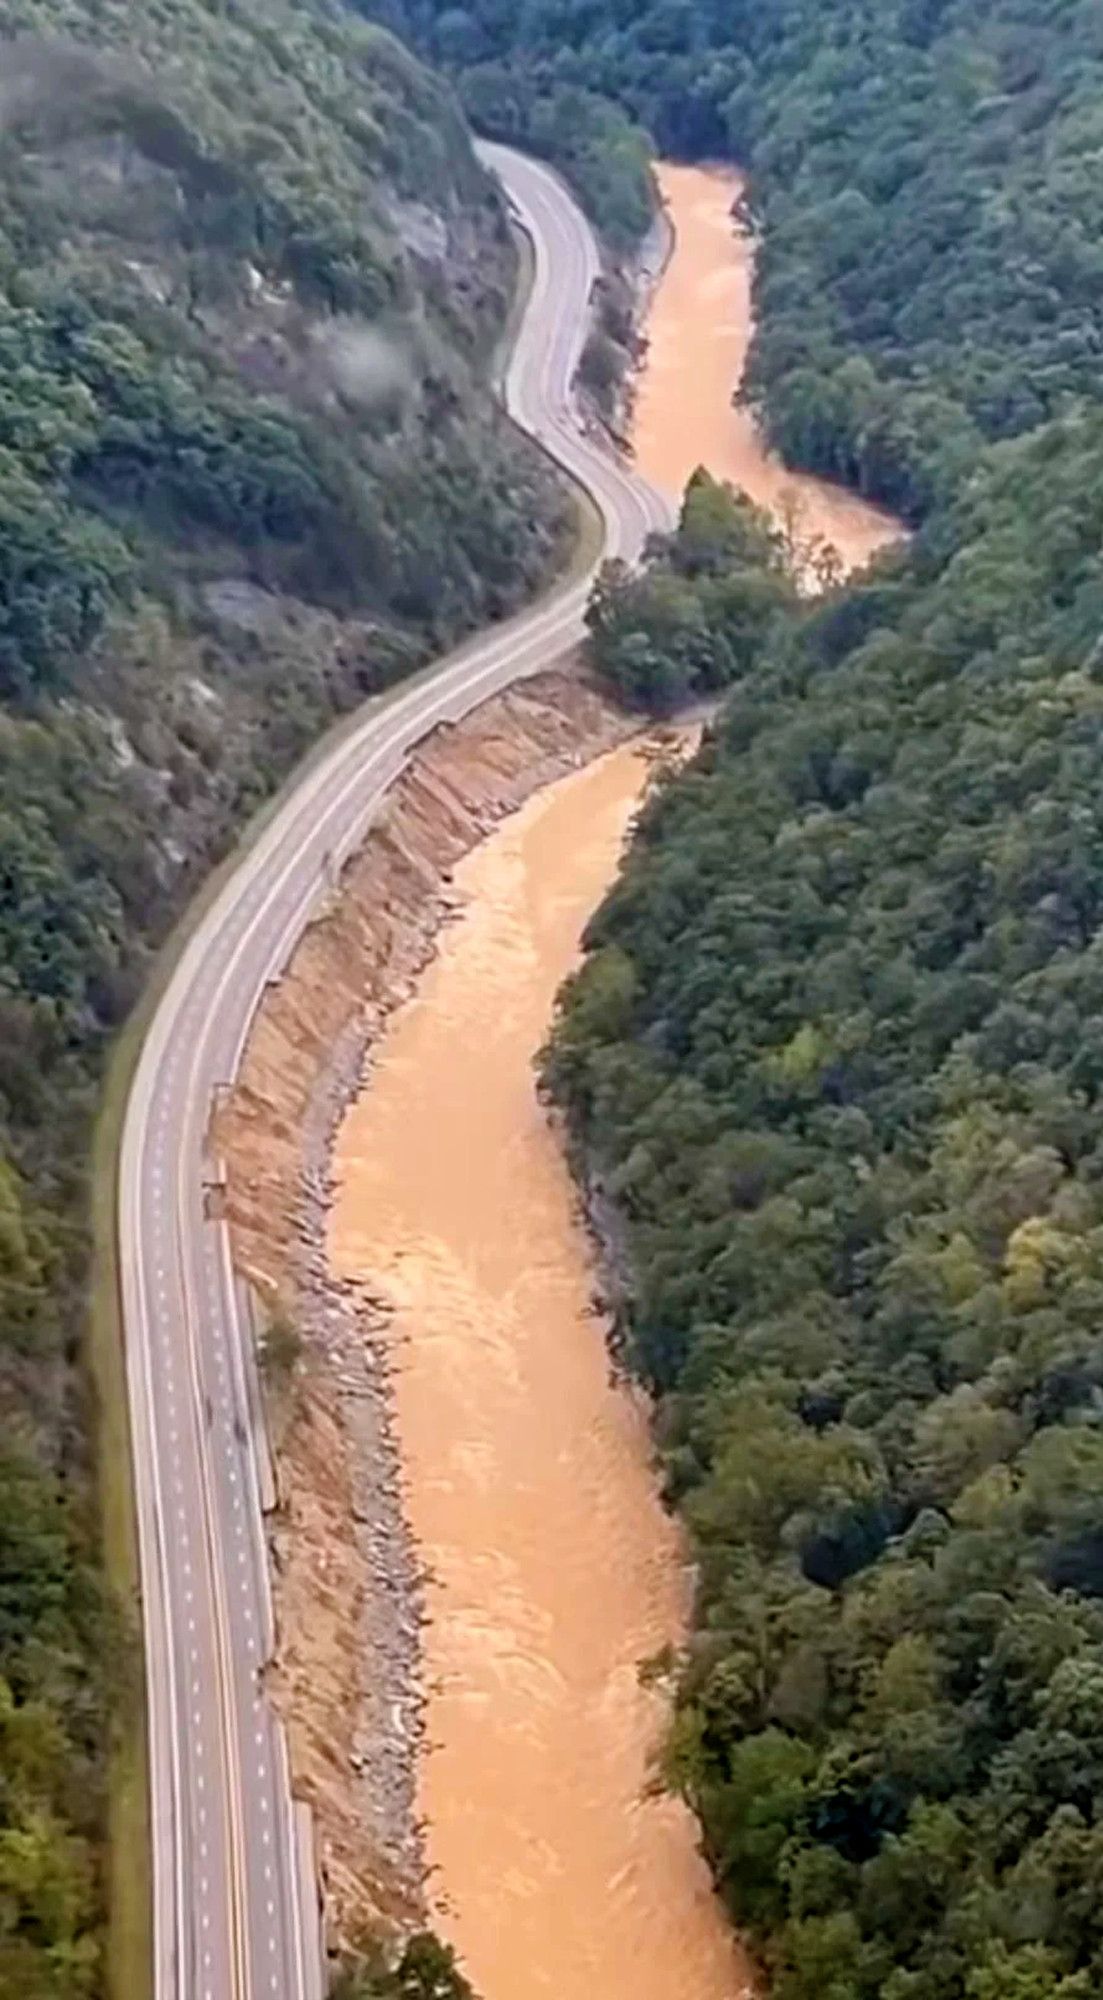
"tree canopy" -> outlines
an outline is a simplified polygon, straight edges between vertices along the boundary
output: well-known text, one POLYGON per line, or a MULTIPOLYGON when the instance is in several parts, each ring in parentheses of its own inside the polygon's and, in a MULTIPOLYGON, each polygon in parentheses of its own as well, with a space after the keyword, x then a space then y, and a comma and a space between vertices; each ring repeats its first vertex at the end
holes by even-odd
POLYGON ((489 0, 362 0, 364 11, 391 21, 455 75, 475 123, 548 153, 564 170, 618 246, 642 232, 650 216, 646 132, 661 152, 684 158, 732 157, 749 171, 747 217, 760 237, 754 296, 758 328, 744 391, 770 438, 792 463, 841 479, 915 521, 967 474, 979 443, 1018 435, 1100 391, 1103 299, 1103 192, 1096 164, 1103 124, 1103 33, 1095 0, 692 0, 577 6, 562 0, 506 11, 489 0))
POLYGON ((457 1966, 453 1951, 430 1932, 417 1932, 409 1939, 393 1962, 378 1944, 369 1943, 364 1951, 353 1956, 338 1972, 330 1988, 330 2000, 473 2000, 472 1989, 457 1966))
MULTIPOLYGON (((726 701, 692 770, 658 790, 560 1011, 543 1072, 568 1109, 578 1161, 623 1213, 630 1259, 622 1316, 631 1362, 653 1391, 667 1488, 691 1528, 701 1581, 666 1772, 697 1809, 722 1893, 763 1949, 777 2000, 1078 2000, 1101 1990, 1103 1311, 1100 704, 1103 700, 1103 193, 1098 172, 1103 32, 1094 0, 600 0, 503 11, 486 0, 363 0, 447 68, 480 125, 557 160, 622 251, 650 220, 649 135, 667 153, 732 156, 749 172, 741 224, 757 230, 756 337, 744 393, 787 458, 890 504, 918 529, 911 543, 813 605, 797 586, 789 549, 753 507, 701 476, 643 575, 606 571, 589 610, 593 662, 628 701, 664 711, 703 693, 726 701)), ((99 1059, 175 909, 241 820, 329 717, 522 599, 561 547, 566 515, 541 463, 492 411, 486 369, 506 313, 514 262, 501 204, 473 157, 451 97, 386 31, 324 1, 13 0, 6 12, 0 175, 0 1989, 53 2000, 97 1991, 103 1757, 134 1654, 98 1579, 75 1364, 85 1266, 87 1140, 99 1059)), ((423 1939, 395 1966, 371 1959, 342 1973, 347 1993, 464 1995, 456 1967, 423 1939)), ((623 346, 623 298, 606 296, 602 334, 623 346)), ((595 344, 586 363, 599 394, 617 357, 595 344)))
POLYGON ((514 608, 556 561, 568 514, 543 465, 497 413, 487 374, 512 296, 515 258, 498 193, 478 164, 452 95, 385 32, 322 0, 261 0, 246 10, 202 0, 10 0, 0 36, 0 1246, 0 1993, 55 2000, 99 1994, 106 1756, 138 1688, 138 1635, 107 1599, 98 1562, 88 1396, 79 1361, 87 1278, 88 1160, 99 1063, 171 919, 238 825, 330 718, 419 664, 465 629, 514 608))
POLYGON ((727 703, 697 763, 654 796, 619 884, 589 928, 585 965, 567 987, 542 1068, 567 1109, 580 1164, 624 1216, 630 1274, 622 1311, 631 1363, 654 1392, 667 1489, 687 1518, 701 1569, 696 1629, 684 1663, 667 1773, 700 1812, 708 1852, 734 1914, 760 1942, 779 2000, 946 2000, 1009 1993, 1068 2000, 1103 1983, 1103 1923, 1093 1885, 1103 1831, 1103 1764, 1097 1764, 1103 1606, 1103 1158, 1099 1134, 1103 813, 1099 744, 1103 705, 1103 412, 992 449, 953 508, 856 582, 813 603, 786 592, 775 539, 742 503, 696 480, 677 536, 641 578, 605 577, 591 613, 596 661, 620 687, 662 709, 689 687, 727 685, 727 703), (740 647, 730 642, 730 596, 742 610, 755 563, 767 607, 740 647), (721 530, 701 547, 701 508, 721 530))
POLYGON ((697 1808, 719 1885, 761 1947, 778 2000, 1076 2000, 1103 1987, 1097 1880, 1103 1806, 1096 1728, 1103 1591, 1098 1123, 1100 778, 1103 203, 1098 168, 1103 28, 1090 0, 744 0, 537 5, 507 15, 486 0, 382 0, 381 11, 453 72, 474 118, 556 159, 618 245, 646 226, 645 132, 669 155, 733 157, 749 175, 738 224, 756 231, 756 334, 743 395, 786 458, 889 504, 917 530, 912 543, 810 605, 766 528, 739 498, 696 479, 677 536, 655 547, 644 575, 606 570, 589 609, 593 663, 628 700, 662 712, 701 692, 724 692, 724 708, 689 773, 657 789, 619 885, 591 926, 584 966, 565 992, 542 1072, 567 1109, 578 1167, 621 1212, 628 1253, 619 1320, 632 1364, 654 1393, 667 1489, 688 1520, 699 1565, 698 1617, 682 1668, 667 1774, 697 1808), (583 100, 587 145, 573 145, 570 103, 583 100))

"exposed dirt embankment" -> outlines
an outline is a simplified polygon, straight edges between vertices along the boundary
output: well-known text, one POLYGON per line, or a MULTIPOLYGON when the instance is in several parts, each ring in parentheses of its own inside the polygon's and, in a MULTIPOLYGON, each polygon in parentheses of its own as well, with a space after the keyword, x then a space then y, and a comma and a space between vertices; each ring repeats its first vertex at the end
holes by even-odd
POLYGON ((581 677, 567 670, 538 677, 482 706, 466 723, 434 732, 399 783, 328 907, 307 930, 284 977, 269 991, 254 1024, 238 1082, 219 1115, 218 1145, 226 1160, 234 1258, 264 1301, 280 1300, 303 1338, 303 1351, 291 1389, 280 1398, 277 1445, 278 1507, 270 1526, 280 1636, 271 1678, 289 1729, 295 1791, 311 1803, 335 1937, 346 1938, 365 1923, 409 1921, 421 1904, 422 1860, 414 1813, 414 1757, 421 1708, 417 1682, 419 1594, 414 1558, 406 1532, 384 1357, 370 1301, 326 1275, 323 1220, 329 1204, 328 1156, 335 1124, 358 1083, 366 1050, 431 953, 435 934, 455 903, 449 871, 485 832, 538 788, 630 733, 628 721, 581 677))

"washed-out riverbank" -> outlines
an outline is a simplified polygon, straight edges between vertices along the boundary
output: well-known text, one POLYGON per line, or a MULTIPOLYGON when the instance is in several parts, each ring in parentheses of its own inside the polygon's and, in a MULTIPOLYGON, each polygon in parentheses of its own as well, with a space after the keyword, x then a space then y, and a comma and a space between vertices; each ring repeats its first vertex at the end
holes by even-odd
POLYGON ((536 790, 626 737, 631 725, 592 687, 573 673, 551 673, 490 700, 458 726, 437 729, 418 750, 366 840, 256 1015, 237 1082, 218 1115, 214 1142, 227 1167, 227 1196, 235 1261, 266 1312, 275 1301, 301 1340, 301 1357, 290 1383, 269 1384, 279 1502, 267 1525, 273 1564, 278 1644, 268 1679, 288 1729, 293 1790, 312 1807, 331 1945, 348 1943, 369 1928, 402 1932, 423 1916, 425 1859, 415 1806, 415 1759, 425 1710, 419 1639, 422 1598, 420 1559, 409 1535, 390 1377, 391 1343, 370 1290, 337 1280, 326 1257, 326 1221, 333 1193, 328 1164, 335 1126, 363 1082, 364 1057, 379 1047, 389 1010, 409 996, 458 900, 451 872, 461 857, 536 790))
POLYGON ((631 433, 637 464, 653 483, 676 498, 700 464, 718 478, 729 480, 774 514, 799 541, 831 544, 846 571, 864 564, 877 549, 901 534, 900 524, 879 509, 827 481, 790 471, 764 446, 749 412, 733 405, 732 396, 741 380, 754 328, 751 297, 754 255, 753 239, 736 231, 732 210, 743 188, 743 178, 734 168, 689 166, 663 162, 655 169, 673 237, 670 255, 649 303, 642 330, 648 348, 634 390, 631 433))

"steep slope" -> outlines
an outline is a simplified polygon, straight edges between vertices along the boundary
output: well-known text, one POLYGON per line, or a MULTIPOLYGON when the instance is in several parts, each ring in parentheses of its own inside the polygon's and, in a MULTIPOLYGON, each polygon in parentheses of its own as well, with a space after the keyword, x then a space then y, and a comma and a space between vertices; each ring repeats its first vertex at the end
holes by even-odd
POLYGON ((88 1136, 101 1051, 139 986, 151 947, 235 827, 329 718, 416 665, 465 628, 512 608, 547 572, 565 538, 564 505, 540 464, 496 414, 485 376, 514 285, 514 256, 499 197, 476 162, 451 99, 390 37, 322 4, 51 0, 12 0, 0 53, 0 1177, 0 1991, 66 1998, 97 1991, 104 1752, 135 1683, 135 1644, 100 1585, 89 1474, 89 1411, 76 1368, 85 1273, 88 1136))
POLYGON ((435 0, 369 0, 364 10, 390 21, 455 73, 473 116, 491 132, 529 143, 557 158, 605 227, 623 237, 646 216, 646 156, 628 120, 638 120, 664 152, 683 157, 733 156, 751 172, 750 206, 762 239, 755 287, 758 328, 748 390, 772 440, 793 463, 843 480, 915 520, 963 479, 981 443, 1022 433, 1079 398, 1100 395, 1103 197, 1097 163, 1102 134, 1103 22, 1093 0, 778 0, 767 8, 747 0, 578 7, 551 0, 510 15, 486 0, 459 9, 435 0))
POLYGON ((683 1508, 701 1560, 697 1636, 684 1662, 667 1775, 698 1807, 718 1882, 768 1961, 774 2000, 1086 2000, 1103 1982, 1103 1929, 1095 1887, 1103 1834, 1099 1659, 1103 1633, 1103 1170, 1099 1113, 1103 1011, 1103 685, 1103 414, 1093 412, 992 450, 951 515, 821 608, 784 605, 768 545, 756 554, 739 508, 698 482, 680 538, 646 583, 608 580, 595 620, 595 655, 621 688, 653 700, 727 682, 735 689, 705 758, 649 812, 621 883, 591 927, 587 967, 568 990, 546 1061, 603 1216, 615 1204, 628 1356, 655 1394, 669 1493, 683 1508))
POLYGON ((617 1255, 627 1353, 658 1397, 658 1441, 701 1557, 698 1633, 684 1662, 668 1775, 698 1807, 718 1882, 763 1951, 777 2000, 1085 2000, 1103 1986, 1098 1874, 1103 1842, 1103 1763, 1098 1722, 1103 1589, 1099 979, 1101 518, 1100 10, 1082 0, 780 0, 773 6, 536 7, 514 16, 412 1, 407 23, 452 65, 490 127, 531 132, 602 206, 607 141, 593 120, 597 162, 567 146, 558 119, 572 92, 611 93, 676 152, 733 151, 750 169, 753 218, 761 227, 752 403, 789 457, 886 500, 919 526, 913 542, 817 609, 786 601, 774 552, 755 545, 747 515, 699 483, 681 536, 640 583, 609 575, 593 608, 594 658, 631 697, 661 705, 697 688, 734 689, 707 755, 649 813, 621 886, 593 925, 588 966, 569 990, 545 1061, 617 1255))

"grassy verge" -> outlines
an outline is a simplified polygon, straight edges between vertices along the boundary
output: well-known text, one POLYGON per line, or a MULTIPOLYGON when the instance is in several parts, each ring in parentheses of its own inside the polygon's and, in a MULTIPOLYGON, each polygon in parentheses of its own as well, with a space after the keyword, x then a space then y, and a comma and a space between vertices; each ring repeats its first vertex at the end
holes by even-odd
MULTIPOLYGON (((114 1044, 100 1100, 92 1148, 93 1255, 87 1357, 94 1395, 98 1495, 105 1571, 116 1598, 130 1609, 139 1636, 141 1618, 137 1521, 133 1487, 117 1226, 117 1190, 120 1146, 129 1093, 145 1036, 189 938, 241 860, 308 771, 362 721, 362 708, 343 718, 321 737, 275 794, 247 825, 230 854, 213 870, 160 951, 139 1002, 114 1044)), ((138 2000, 152 1991, 152 1877, 145 1705, 141 1688, 111 1750, 108 1809, 106 1990, 111 2000, 138 2000)), ((577 511, 577 531, 568 561, 547 594, 551 596, 575 583, 595 561, 601 547, 601 516, 587 491, 568 479, 577 511)), ((519 231, 518 285, 496 366, 515 338, 531 288, 534 258, 527 238, 519 231)), ((400 682, 376 703, 381 707, 438 671, 435 664, 400 682)))
MULTIPOLYGON (((109 1584, 140 1634, 139 1575, 136 1514, 131 1479, 130 1431, 123 1348, 116 1218, 119 1145, 130 1082, 156 997, 152 983, 114 1046, 95 1128, 92 1152, 93 1261, 88 1334, 88 1357, 95 1398, 95 1445, 103 1559, 109 1584)), ((112 1746, 109 1769, 106 1884, 108 1917, 105 1984, 113 2000, 151 1992, 152 1938, 149 1795, 143 1683, 122 1718, 112 1746)))

